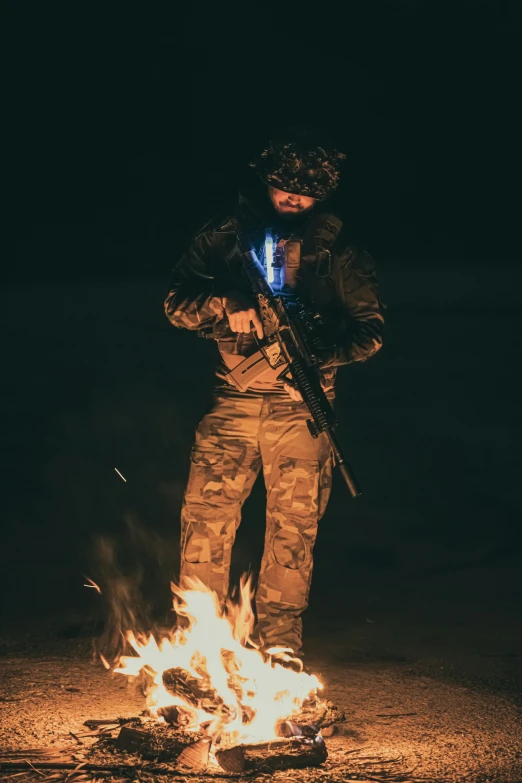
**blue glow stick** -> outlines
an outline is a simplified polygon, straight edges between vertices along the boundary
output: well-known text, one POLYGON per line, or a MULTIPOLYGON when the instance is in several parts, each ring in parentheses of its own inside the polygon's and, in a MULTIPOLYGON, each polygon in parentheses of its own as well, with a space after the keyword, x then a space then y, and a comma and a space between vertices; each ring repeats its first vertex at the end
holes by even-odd
POLYGON ((271 285, 274 281, 273 258, 273 239, 272 235, 271 228, 266 228, 265 249, 265 253, 267 276, 267 282, 271 285))

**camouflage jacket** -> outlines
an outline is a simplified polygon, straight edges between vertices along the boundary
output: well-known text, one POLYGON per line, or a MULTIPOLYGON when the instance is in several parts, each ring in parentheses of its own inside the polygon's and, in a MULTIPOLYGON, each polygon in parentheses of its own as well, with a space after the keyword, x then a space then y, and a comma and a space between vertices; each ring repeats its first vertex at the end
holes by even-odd
MULTIPOLYGON (((337 366, 364 361, 377 352, 382 344, 384 306, 380 301, 374 261, 367 253, 343 240, 342 222, 332 214, 320 213, 312 215, 302 231, 303 241, 301 276, 304 287, 313 294, 313 304, 330 330, 335 347, 322 366, 324 374, 332 380, 337 366)), ((166 316, 174 326, 196 331, 202 336, 215 338, 222 354, 248 355, 253 349, 255 339, 249 335, 234 333, 229 329, 221 298, 234 289, 249 294, 249 284, 237 254, 237 235, 231 218, 216 219, 193 238, 174 270, 170 290, 165 301, 166 316)), ((255 248, 260 250, 264 241, 264 226, 258 226, 248 233, 255 248)))

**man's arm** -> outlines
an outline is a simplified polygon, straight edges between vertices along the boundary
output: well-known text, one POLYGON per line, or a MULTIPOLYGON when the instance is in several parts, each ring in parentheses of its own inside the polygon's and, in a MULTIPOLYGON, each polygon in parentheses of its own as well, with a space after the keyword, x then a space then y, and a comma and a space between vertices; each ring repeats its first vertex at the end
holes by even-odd
POLYGON ((322 366, 326 368, 364 361, 376 353, 382 346, 382 338, 384 323, 384 306, 380 300, 374 261, 365 251, 356 251, 351 249, 336 260, 340 265, 344 298, 342 309, 342 317, 337 325, 335 338, 336 346, 322 366))
POLYGON ((223 256, 227 249, 216 245, 215 235, 210 231, 201 234, 195 238, 174 269, 170 290, 165 301, 165 313, 173 325, 182 328, 197 330, 214 326, 217 322, 225 321, 231 332, 249 333, 253 325, 260 340, 263 335, 263 328, 253 301, 248 297, 233 288, 233 282, 228 271, 223 269, 223 256), (220 270, 220 274, 216 275, 216 270, 220 270))
POLYGON ((170 290, 164 303, 166 316, 174 326, 194 330, 212 326, 218 321, 223 319, 224 313, 221 288, 216 279, 213 267, 216 251, 213 232, 209 231, 201 234, 194 239, 174 269, 170 290))

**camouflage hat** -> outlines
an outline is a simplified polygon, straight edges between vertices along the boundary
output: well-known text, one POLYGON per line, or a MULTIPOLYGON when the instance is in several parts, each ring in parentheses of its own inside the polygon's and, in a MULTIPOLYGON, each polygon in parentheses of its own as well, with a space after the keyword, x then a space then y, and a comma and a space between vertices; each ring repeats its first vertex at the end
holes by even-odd
POLYGON ((310 132, 290 129, 287 132, 270 141, 267 148, 250 164, 256 171, 263 182, 286 192, 310 197, 319 200, 326 200, 339 185, 341 163, 347 156, 310 132))

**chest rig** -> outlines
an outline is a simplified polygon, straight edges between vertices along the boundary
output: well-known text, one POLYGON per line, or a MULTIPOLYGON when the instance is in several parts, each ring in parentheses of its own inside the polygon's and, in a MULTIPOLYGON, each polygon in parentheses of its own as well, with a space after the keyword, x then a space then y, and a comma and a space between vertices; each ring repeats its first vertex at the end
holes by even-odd
POLYGON ((336 272, 332 250, 342 228, 342 221, 334 215, 324 213, 313 217, 303 232, 302 236, 284 232, 277 236, 270 228, 266 229, 265 240, 263 248, 263 259, 267 274, 267 280, 274 289, 280 292, 296 290, 300 282, 309 283, 315 289, 318 281, 335 277, 336 272))
MULTIPOLYGON (((322 220, 318 227, 317 221, 312 223, 302 239, 292 234, 275 238, 270 228, 266 229, 264 245, 258 259, 252 246, 255 263, 264 268, 264 276, 273 294, 285 303, 283 312, 285 317, 293 313, 295 327, 303 336, 305 332, 318 350, 330 347, 324 323, 314 301, 314 288, 319 287, 319 281, 331 280, 332 266, 332 253, 325 240, 324 216, 319 216, 322 220), (317 234, 317 230, 323 230, 323 234, 317 234), (310 251, 306 256, 303 249, 310 251), (321 241, 319 246, 318 235, 321 241)), ((228 381, 241 391, 245 391, 269 366, 274 370, 281 368, 279 377, 291 383, 291 379, 284 377, 287 367, 279 349, 280 343, 272 336, 281 329, 289 329, 288 322, 279 321, 281 311, 262 295, 258 295, 258 305, 265 332, 265 339, 262 344, 255 338, 257 346, 247 353, 245 359, 227 374, 228 381)), ((339 220, 337 225, 327 238, 329 244, 333 244, 342 225, 339 220)))
MULTIPOLYGON (((271 231, 260 225, 247 227, 250 222, 247 216, 239 212, 239 224, 246 224, 246 231, 259 258, 265 267, 267 280, 277 294, 286 289, 289 293, 299 285, 307 291, 307 298, 313 297, 318 310, 328 309, 342 303, 344 294, 341 268, 333 249, 342 227, 342 222, 337 216, 327 213, 313 215, 299 233, 291 233, 288 226, 277 226, 271 231)), ((238 287, 248 294, 248 284, 241 270, 237 268, 238 249, 237 232, 237 218, 227 218, 212 229, 216 242, 216 258, 220 287, 238 287)), ((198 336, 216 340, 222 353, 247 355, 254 341, 251 336, 232 333, 226 320, 219 320, 212 326, 198 330, 198 336)))

